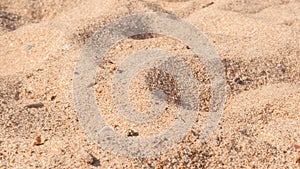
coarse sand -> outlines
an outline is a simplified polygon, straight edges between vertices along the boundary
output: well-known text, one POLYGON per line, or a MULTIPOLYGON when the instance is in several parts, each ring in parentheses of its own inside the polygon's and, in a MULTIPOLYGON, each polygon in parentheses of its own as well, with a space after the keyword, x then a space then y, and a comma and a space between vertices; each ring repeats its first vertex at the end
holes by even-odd
MULTIPOLYGON (((1 0, 0 5, 0 168, 156 168, 271 168, 275 169, 286 168, 295 169, 300 167, 300 16, 300 0, 108 0, 1 0), (182 55, 193 72, 197 80, 203 84, 199 89, 200 111, 197 122, 184 139, 167 152, 152 158, 134 158, 115 154, 104 150, 87 136, 78 119, 73 101, 73 76, 76 63, 89 38, 103 26, 124 16, 143 12, 163 12, 173 14, 194 25, 210 39, 223 64, 226 81, 226 101, 224 111, 220 122, 207 142, 197 141, 209 109, 210 95, 210 80, 202 64, 193 59, 191 49, 177 40, 160 35, 141 35, 122 41, 115 45, 106 56, 111 60, 101 66, 97 77, 96 98, 98 105, 102 107, 104 117, 117 133, 130 137, 153 136, 166 129, 174 120, 174 113, 170 111, 154 124, 137 126, 121 118, 113 104, 110 88, 113 74, 121 61, 136 51, 155 48, 163 48, 176 54, 182 55)), ((137 110, 146 109, 149 105, 147 100, 150 93, 144 82, 145 72, 141 72, 133 81, 130 91, 137 110)))

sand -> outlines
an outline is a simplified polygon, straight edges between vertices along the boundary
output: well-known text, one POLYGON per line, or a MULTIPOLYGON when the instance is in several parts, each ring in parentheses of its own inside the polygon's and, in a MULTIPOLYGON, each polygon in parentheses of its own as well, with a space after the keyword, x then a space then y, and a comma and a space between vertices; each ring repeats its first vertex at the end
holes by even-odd
MULTIPOLYGON (((191 0, 86 0, 24 1, 8 0, 0 2, 0 168, 294 168, 300 168, 299 152, 294 145, 300 145, 300 0, 274 0, 270 1, 256 0, 205 0, 201 1, 191 0), (202 114, 186 137, 170 150, 154 158, 134 158, 115 154, 104 150, 93 140, 88 137, 80 123, 76 113, 72 96, 73 90, 72 80, 76 63, 89 38, 104 25, 124 16, 140 12, 154 12, 171 13, 194 25, 210 39, 224 66, 227 92, 225 108, 220 122, 207 142, 203 143, 197 141, 202 128, 203 120, 207 115, 209 104, 209 79, 203 69, 202 65, 187 59, 198 80, 206 84, 204 88, 199 88, 202 114)), ((130 137, 151 136, 166 128, 173 120, 172 112, 162 117, 153 127, 146 125, 142 127, 129 123, 116 114, 116 109, 113 105, 110 89, 112 75, 121 59, 139 50, 161 47, 173 52, 187 56, 192 56, 192 51, 177 40, 156 35, 149 37, 137 37, 120 42, 112 49, 108 55, 112 62, 101 66, 97 79, 98 85, 96 91, 98 104, 103 108, 106 120, 113 126, 117 133, 130 137)), ((133 85, 133 100, 137 109, 147 109, 147 97, 150 91, 142 92, 146 88, 138 83, 144 78, 141 73, 133 85)))

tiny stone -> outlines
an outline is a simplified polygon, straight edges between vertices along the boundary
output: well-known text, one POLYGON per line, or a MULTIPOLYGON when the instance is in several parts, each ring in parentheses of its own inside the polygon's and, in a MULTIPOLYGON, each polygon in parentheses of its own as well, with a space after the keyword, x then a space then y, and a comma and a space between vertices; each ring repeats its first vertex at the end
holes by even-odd
POLYGON ((39 135, 37 135, 34 140, 33 145, 38 146, 44 144, 44 143, 46 140, 43 136, 39 135))
POLYGON ((40 108, 44 107, 44 104, 42 103, 35 103, 27 105, 24 107, 29 108, 40 108))
POLYGON ((27 45, 26 49, 27 51, 31 50, 33 46, 31 45, 27 45))
POLYGON ((239 78, 235 78, 234 81, 235 82, 240 85, 244 85, 244 82, 239 78))
POLYGON ((57 95, 52 95, 54 96, 51 96, 50 100, 52 101, 55 100, 56 96, 57 95))
POLYGON ((128 132, 127 136, 130 137, 134 136, 138 136, 139 134, 140 133, 133 131, 131 128, 128 132))
POLYGON ((80 156, 81 161, 88 164, 93 164, 95 160, 95 159, 92 155, 85 151, 81 151, 80 156))
POLYGON ((28 51, 33 47, 31 45, 27 45, 26 50, 28 51))
POLYGON ((117 69, 118 74, 119 73, 123 73, 124 71, 125 70, 117 69))
POLYGON ((72 46, 69 44, 65 44, 62 49, 63 51, 68 49, 72 46))
POLYGON ((177 163, 179 161, 176 159, 172 159, 172 163, 177 163))
POLYGON ((121 50, 123 49, 119 46, 116 46, 116 49, 120 51, 121 50))

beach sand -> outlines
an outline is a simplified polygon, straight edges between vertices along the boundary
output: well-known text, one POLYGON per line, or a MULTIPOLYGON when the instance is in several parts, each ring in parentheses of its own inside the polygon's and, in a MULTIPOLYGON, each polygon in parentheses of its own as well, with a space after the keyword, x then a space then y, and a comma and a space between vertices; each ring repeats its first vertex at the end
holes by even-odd
MULTIPOLYGON (((6 0, 0 2, 0 168, 204 168, 300 168, 299 154, 294 146, 300 143, 300 0, 274 0, 270 1, 258 0, 130 0, 41 0, 37 1, 31 0, 6 0), (226 101, 221 120, 206 143, 197 142, 203 122, 196 123, 186 137, 173 148, 155 158, 134 158, 115 154, 104 150, 89 137, 81 125, 77 116, 73 100, 73 80, 74 69, 81 53, 90 37, 103 26, 124 16, 144 12, 164 12, 176 15, 201 30, 212 43, 224 66, 226 81, 226 101)), ((124 120, 116 114, 117 110, 113 105, 110 87, 112 75, 121 59, 136 51, 160 47, 178 54, 193 55, 192 51, 179 41, 162 36, 132 38, 118 43, 107 55, 113 62, 103 65, 97 78, 98 84, 96 92, 99 105, 103 108, 106 119, 120 135, 131 136, 138 132, 139 137, 156 134, 172 123, 173 114, 163 117, 152 127, 147 125, 139 127, 124 120)), ((208 112, 210 93, 208 88, 200 88, 201 115, 200 120, 206 117, 208 112)), ((198 80, 209 86, 209 79, 201 64, 188 60, 198 80)), ((132 97, 137 109, 147 108, 147 91, 140 98, 132 97)), ((138 84, 144 78, 140 75, 134 84, 137 88, 133 95, 139 95, 144 88, 138 84)))

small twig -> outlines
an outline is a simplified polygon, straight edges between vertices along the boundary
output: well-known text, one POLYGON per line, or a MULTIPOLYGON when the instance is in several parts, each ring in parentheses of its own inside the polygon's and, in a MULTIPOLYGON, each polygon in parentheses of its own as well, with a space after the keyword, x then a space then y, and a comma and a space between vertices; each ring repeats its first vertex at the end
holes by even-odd
POLYGON ((210 2, 210 3, 205 4, 201 7, 204 8, 208 7, 214 4, 214 2, 210 2))

